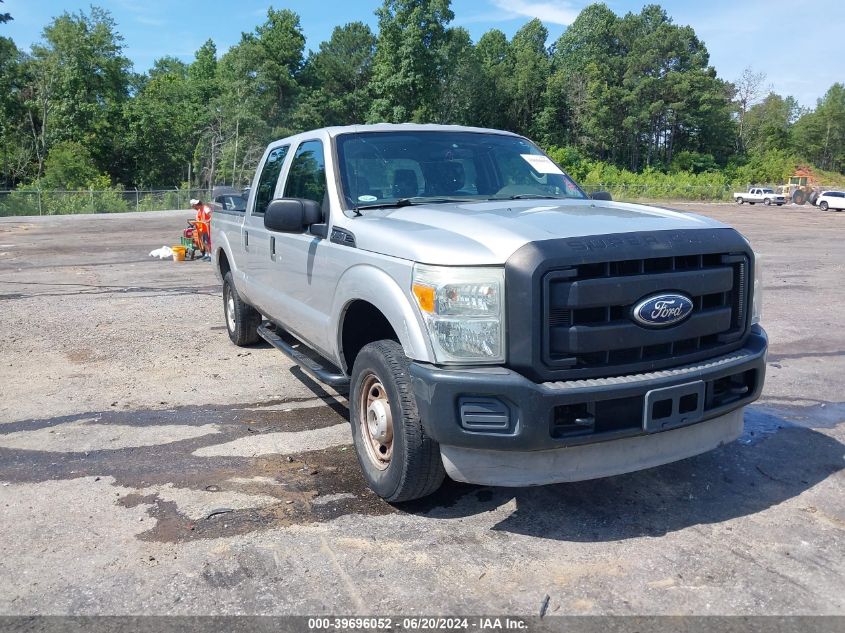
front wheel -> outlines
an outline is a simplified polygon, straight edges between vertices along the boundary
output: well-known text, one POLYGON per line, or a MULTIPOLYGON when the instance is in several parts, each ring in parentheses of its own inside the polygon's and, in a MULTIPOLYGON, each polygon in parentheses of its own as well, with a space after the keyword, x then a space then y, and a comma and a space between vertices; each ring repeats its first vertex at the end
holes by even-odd
POLYGON ((765 198, 763 202, 765 204, 763 205, 769 206, 771 205, 771 201, 769 198, 765 198))
POLYGON ((261 315, 257 310, 244 302, 239 296, 233 282, 232 272, 227 272, 224 278, 223 287, 223 294, 224 312, 227 330, 230 339, 235 345, 243 347, 256 343, 259 339, 257 329, 261 322, 261 315))
POLYGON ((406 501, 427 496, 439 488, 445 477, 438 444, 427 435, 420 419, 410 380, 408 359, 397 341, 381 340, 364 346, 355 359, 351 377, 349 409, 354 443, 358 460, 370 488, 381 497, 390 502, 406 501))
POLYGON ((819 203, 819 208, 823 211, 827 211, 829 207, 829 206, 828 202, 824 201, 820 202, 822 203, 819 203))

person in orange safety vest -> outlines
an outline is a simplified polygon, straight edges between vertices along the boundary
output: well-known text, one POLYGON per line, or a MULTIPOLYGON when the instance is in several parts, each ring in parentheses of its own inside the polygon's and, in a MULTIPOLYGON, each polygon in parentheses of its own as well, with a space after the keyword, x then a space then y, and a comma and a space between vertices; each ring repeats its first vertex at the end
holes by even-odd
POLYGON ((210 206, 197 199, 191 199, 190 204, 192 208, 196 210, 196 221, 204 223, 204 228, 202 231, 198 226, 196 230, 200 231, 200 237, 203 243, 206 256, 209 256, 211 252, 210 235, 210 225, 212 210, 210 206))

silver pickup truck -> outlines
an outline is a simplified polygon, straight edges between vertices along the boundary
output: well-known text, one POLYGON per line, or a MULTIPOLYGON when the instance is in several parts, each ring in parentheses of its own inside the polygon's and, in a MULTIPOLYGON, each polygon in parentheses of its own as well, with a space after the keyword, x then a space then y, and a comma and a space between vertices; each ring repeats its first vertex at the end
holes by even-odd
POLYGON ((212 219, 213 257, 222 282, 227 333, 236 345, 250 345, 263 338, 320 381, 348 394, 353 441, 363 473, 372 490, 391 502, 413 499, 435 492, 445 477, 487 485, 522 486, 591 479, 652 467, 708 451, 737 438, 743 429, 743 407, 759 397, 764 381, 767 338, 760 324, 760 269, 747 240, 732 228, 703 217, 652 207, 612 202, 606 193, 590 197, 530 140, 508 132, 453 126, 382 124, 321 129, 277 141, 267 148, 255 176, 245 211, 221 210, 212 219))

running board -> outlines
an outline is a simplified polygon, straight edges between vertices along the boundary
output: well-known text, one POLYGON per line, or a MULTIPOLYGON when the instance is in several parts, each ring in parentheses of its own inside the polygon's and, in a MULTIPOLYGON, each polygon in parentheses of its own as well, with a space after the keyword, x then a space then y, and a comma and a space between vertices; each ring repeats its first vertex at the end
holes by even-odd
POLYGON ((308 375, 318 381, 330 386, 339 391, 348 391, 350 379, 336 368, 328 369, 303 353, 296 349, 279 335, 270 324, 264 322, 257 328, 257 332, 264 340, 287 356, 308 375))

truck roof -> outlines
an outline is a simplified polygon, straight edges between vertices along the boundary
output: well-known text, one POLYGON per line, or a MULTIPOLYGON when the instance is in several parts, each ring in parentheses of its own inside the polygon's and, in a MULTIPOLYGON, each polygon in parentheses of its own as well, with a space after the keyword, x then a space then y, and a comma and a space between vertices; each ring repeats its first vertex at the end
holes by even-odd
POLYGON ((520 135, 508 131, 477 127, 454 125, 403 123, 399 124, 387 123, 379 123, 375 124, 340 126, 327 127, 309 131, 307 135, 316 132, 326 132, 329 136, 334 137, 342 134, 366 132, 403 132, 434 131, 470 132, 485 133, 492 133, 520 137, 520 135))

